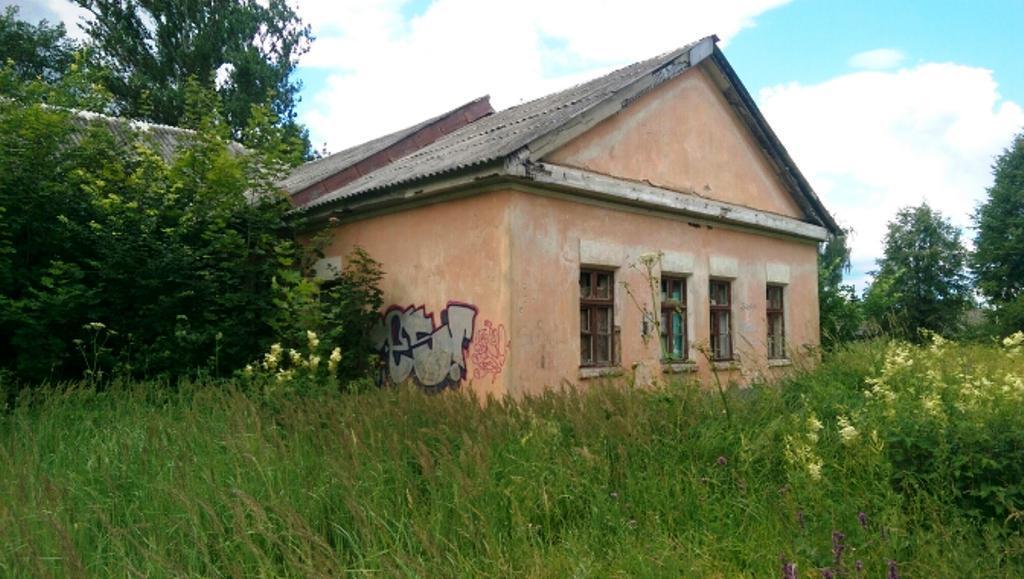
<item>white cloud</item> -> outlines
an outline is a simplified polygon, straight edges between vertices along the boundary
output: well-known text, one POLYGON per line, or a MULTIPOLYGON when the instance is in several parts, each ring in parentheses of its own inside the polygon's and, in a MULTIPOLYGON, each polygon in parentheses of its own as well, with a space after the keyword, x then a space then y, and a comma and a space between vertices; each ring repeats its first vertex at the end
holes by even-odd
POLYGON ((893 72, 856 72, 813 85, 787 84, 763 89, 758 96, 762 110, 825 203, 842 222, 855 228, 852 246, 854 263, 868 270, 881 253, 886 224, 898 208, 926 201, 961 227, 969 225, 969 216, 991 182, 991 161, 1024 125, 1024 111, 1019 104, 1001 98, 991 71, 952 63, 929 63, 893 72))
POLYGON ((301 120, 310 127, 314 143, 326 142, 332 151, 401 128, 485 94, 492 95, 492 104, 499 109, 582 81, 617 66, 670 50, 705 35, 716 32, 724 44, 740 30, 754 25, 755 16, 790 0, 738 0, 708 3, 655 0, 639 0, 598 3, 582 0, 521 0, 515 3, 487 3, 476 0, 434 0, 421 14, 408 20, 401 12, 408 2, 398 0, 335 2, 331 0, 307 0, 297 3, 301 16, 313 25, 317 39, 301 67, 330 72, 323 90, 305 95, 306 112, 301 120))
POLYGON ((870 50, 853 55, 848 61, 849 66, 859 69, 876 70, 884 70, 898 67, 905 59, 904 53, 896 49, 888 48, 880 48, 878 49, 870 50))

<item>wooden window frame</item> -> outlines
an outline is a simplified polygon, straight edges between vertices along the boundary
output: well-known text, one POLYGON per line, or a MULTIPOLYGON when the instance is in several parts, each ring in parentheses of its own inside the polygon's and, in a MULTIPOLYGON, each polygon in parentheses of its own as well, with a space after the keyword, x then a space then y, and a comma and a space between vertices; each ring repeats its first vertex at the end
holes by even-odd
POLYGON ((785 302, 785 286, 778 284, 767 284, 766 289, 766 315, 768 360, 778 360, 787 358, 786 343, 785 302), (774 336, 772 331, 773 327, 772 323, 773 317, 778 319, 779 327, 781 331, 779 336, 774 336), (778 307, 773 307, 772 298, 773 289, 778 292, 778 307))
POLYGON ((735 350, 733 336, 732 295, 732 281, 727 279, 717 279, 711 278, 709 282, 709 294, 708 299, 710 314, 710 334, 712 361, 717 362, 726 362, 735 360, 735 350), (726 312, 728 320, 728 326, 725 333, 728 343, 728 356, 721 356, 718 346, 718 337, 721 333, 719 329, 719 316, 720 312, 726 312), (714 304, 712 298, 715 294, 715 284, 723 284, 726 289, 726 304, 714 304))
POLYGON ((591 296, 584 297, 582 290, 582 282, 579 291, 579 304, 581 316, 588 315, 587 324, 588 331, 584 332, 581 318, 580 333, 581 337, 580 368, 597 368, 612 367, 616 365, 615 322, 614 318, 615 276, 614 270, 595 267, 580 267, 580 279, 581 283, 584 276, 588 276, 591 290, 591 296), (597 330, 597 311, 608 310, 608 350, 607 361, 597 362, 595 352, 595 336, 601 336, 597 330), (593 288, 596 288, 597 278, 600 274, 609 276, 609 289, 607 298, 601 298, 593 297, 593 288), (582 345, 583 336, 590 336, 590 360, 585 362, 582 345))
POLYGON ((689 345, 687 303, 687 276, 669 274, 661 277, 660 284, 662 292, 661 307, 661 330, 662 360, 668 362, 689 362, 689 345), (682 317, 681 330, 681 351, 678 355, 671 351, 671 346, 675 340, 671 322, 673 314, 678 314, 682 317), (680 301, 671 298, 673 284, 679 284, 680 301), (668 282, 667 291, 664 285, 668 282))

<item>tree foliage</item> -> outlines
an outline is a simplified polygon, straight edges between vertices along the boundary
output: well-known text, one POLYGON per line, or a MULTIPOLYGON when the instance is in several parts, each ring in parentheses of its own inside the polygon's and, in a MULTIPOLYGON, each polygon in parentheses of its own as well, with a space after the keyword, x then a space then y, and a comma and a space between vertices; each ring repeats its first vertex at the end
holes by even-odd
POLYGON ((821 247, 818 257, 818 285, 820 324, 822 345, 825 350, 831 350, 840 344, 848 342, 856 337, 862 324, 861 309, 853 285, 843 284, 843 276, 850 271, 850 250, 847 244, 849 231, 844 231, 843 235, 830 237, 821 247))
MULTIPOLYGON (((228 144, 229 127, 217 116, 217 97, 194 85, 189 90, 188 115, 197 130, 177 132, 182 146, 170 160, 160 156, 144 133, 112 131, 109 118, 86 123, 68 110, 10 99, 0 102, 0 239, 0 366, 27 381, 79 377, 83 372, 114 371, 139 376, 182 376, 201 370, 216 373, 230 372, 255 359, 270 343, 329 325, 337 330, 323 334, 359 357, 358 338, 369 333, 368 311, 378 303, 376 265, 367 255, 353 273, 344 272, 335 287, 318 298, 323 302, 315 318, 289 319, 279 311, 282 297, 298 291, 285 280, 296 279, 306 250, 294 241, 284 217, 290 206, 274 180, 286 163, 280 159, 281 128, 251 125, 246 130, 259 136, 265 148, 242 151, 228 144)), ((345 361, 342 370, 357 371, 369 362, 345 361)), ((255 121, 271 116, 265 112, 251 116, 255 121)))
POLYGON ((987 192, 987 198, 972 216, 976 228, 975 249, 971 257, 971 266, 978 290, 994 308, 995 317, 1001 333, 1007 334, 1024 327, 1024 132, 1015 137, 1011 144, 996 161, 993 167, 994 182, 987 192))
POLYGON ((53 25, 44 20, 34 25, 18 18, 19 8, 13 5, 5 7, 0 15, 0 53, 6 61, 0 64, 8 66, 15 77, 22 82, 37 80, 48 82, 55 82, 64 75, 74 60, 74 55, 78 48, 77 44, 67 37, 65 26, 61 23, 53 25))
POLYGON ((955 334, 961 327, 965 311, 972 303, 971 291, 966 271, 966 251, 960 242, 960 231, 938 212, 923 204, 916 207, 902 208, 888 225, 883 257, 877 261, 878 267, 874 281, 865 294, 865 314, 880 330, 916 340, 923 329, 946 335, 955 334))
POLYGON ((219 96, 221 109, 231 129, 232 138, 245 142, 245 129, 249 126, 253 105, 266 105, 275 124, 297 142, 298 152, 304 155, 309 149, 307 132, 296 120, 295 105, 300 84, 291 77, 299 57, 306 51, 312 38, 311 32, 285 0, 227 0, 219 2, 196 2, 192 0, 74 0, 93 17, 84 25, 100 62, 111 73, 105 77, 106 86, 118 103, 117 114, 177 126, 182 125, 187 109, 187 87, 190 79, 219 96))

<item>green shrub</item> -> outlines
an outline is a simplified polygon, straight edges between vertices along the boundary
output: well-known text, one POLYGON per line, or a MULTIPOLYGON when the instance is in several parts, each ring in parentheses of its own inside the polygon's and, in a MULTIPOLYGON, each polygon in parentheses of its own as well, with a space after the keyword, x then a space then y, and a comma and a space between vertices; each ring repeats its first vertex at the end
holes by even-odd
POLYGON ((300 268, 310 251, 295 242, 285 217, 291 206, 273 180, 284 169, 285 139, 259 110, 251 115, 261 148, 240 152, 228 145, 227 129, 217 116, 213 96, 192 90, 193 133, 180 135, 181 147, 169 161, 158 155, 143 131, 137 134, 112 133, 103 120, 84 128, 64 110, 16 100, 0 100, 0 267, 0 366, 28 384, 87 376, 92 380, 117 374, 136 377, 168 376, 175 379, 200 372, 229 375, 257 357, 274 341, 289 342, 311 329, 348 353, 340 374, 354 379, 369 373, 369 348, 365 348, 371 312, 379 308, 379 267, 366 253, 356 252, 340 278, 321 287, 303 280, 300 268), (315 290, 315 321, 299 327, 298 320, 284 321, 282 293, 306 283, 315 290), (102 352, 95 352, 95 328, 102 327, 102 352))

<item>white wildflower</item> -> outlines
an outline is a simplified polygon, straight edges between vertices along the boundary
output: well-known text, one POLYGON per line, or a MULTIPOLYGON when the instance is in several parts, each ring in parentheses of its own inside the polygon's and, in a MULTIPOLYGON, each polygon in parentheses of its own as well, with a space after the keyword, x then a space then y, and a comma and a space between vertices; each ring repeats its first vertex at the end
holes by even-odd
POLYGON ((813 442, 818 442, 818 432, 820 432, 823 426, 816 416, 812 414, 808 418, 807 422, 808 432, 808 438, 813 442))
POLYGON ((859 433, 846 416, 838 416, 837 421, 839 428, 839 432, 841 439, 844 444, 849 444, 858 438, 859 433))
POLYGON ((308 360, 308 367, 312 370, 316 370, 320 362, 320 356, 311 355, 308 360))
POLYGON ((820 460, 813 460, 808 462, 806 466, 809 474, 811 478, 817 481, 821 479, 822 473, 822 464, 820 460))
POLYGON ((939 397, 937 393, 932 393, 922 397, 922 406, 927 413, 935 417, 940 418, 944 416, 941 399, 939 397))
POLYGON ((319 345, 319 339, 316 333, 312 331, 307 331, 306 333, 309 346, 311 351, 316 349, 319 345))
POLYGON ((1004 347, 1009 348, 1016 347, 1024 344, 1024 331, 1018 331, 1012 335, 1005 337, 1002 343, 1004 347))
POLYGON ((265 369, 272 371, 277 368, 282 352, 282 348, 279 343, 271 344, 270 350, 264 356, 263 365, 265 369))
POLYGON ((253 374, 254 370, 252 364, 248 364, 244 367, 243 372, 246 376, 250 376, 253 374))
POLYGON ((341 359, 341 351, 340 347, 335 347, 332 351, 329 357, 328 366, 329 370, 333 373, 336 369, 341 359))
POLYGON ((297 366, 302 363, 302 356, 297 350, 293 349, 289 349, 289 356, 291 361, 293 365, 297 366))

